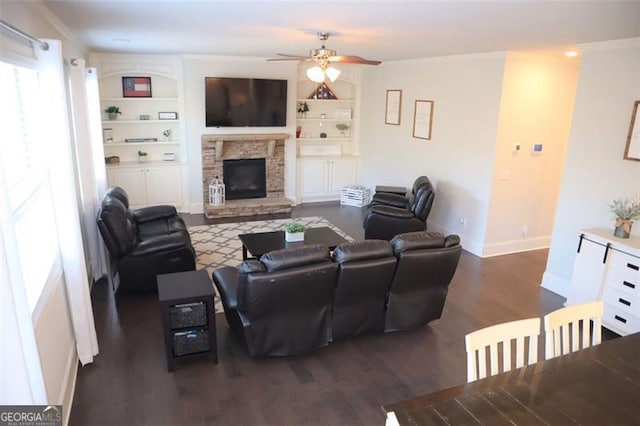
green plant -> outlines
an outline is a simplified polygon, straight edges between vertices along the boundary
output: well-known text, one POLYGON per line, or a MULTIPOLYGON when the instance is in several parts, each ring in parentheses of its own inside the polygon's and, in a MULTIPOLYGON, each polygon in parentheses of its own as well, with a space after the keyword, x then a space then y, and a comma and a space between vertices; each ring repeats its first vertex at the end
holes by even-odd
POLYGON ((344 123, 338 123, 337 122, 336 127, 340 132, 348 130, 351 127, 348 124, 344 123))
POLYGON ((162 132, 163 136, 167 137, 168 139, 172 134, 172 130, 170 129, 168 129, 162 132))
POLYGON ((626 198, 622 199, 614 200, 612 204, 609 205, 610 211, 616 215, 616 217, 625 220, 634 220, 640 218, 640 197, 630 200, 626 198))
POLYGON ((289 233, 297 233, 304 232, 305 228, 301 223, 297 222, 290 222, 292 223, 288 223, 285 227, 285 231, 289 233))
POLYGON ((139 150, 138 152, 138 156, 147 156, 147 152, 144 152, 139 150))
POLYGON ((297 105, 297 112, 300 113, 305 113, 309 111, 309 107, 307 103, 308 102, 298 102, 297 105))
POLYGON ((105 109, 106 114, 107 113, 112 114, 121 114, 119 107, 115 106, 110 106, 105 109))

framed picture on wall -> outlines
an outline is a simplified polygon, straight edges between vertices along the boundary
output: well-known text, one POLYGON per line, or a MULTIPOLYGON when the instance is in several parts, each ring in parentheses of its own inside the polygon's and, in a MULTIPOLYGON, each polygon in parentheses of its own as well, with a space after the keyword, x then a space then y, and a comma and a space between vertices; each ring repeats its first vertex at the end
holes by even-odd
POLYGON ((431 136, 433 109, 434 101, 426 100, 415 100, 414 112, 413 137, 416 138, 430 140, 431 136))
POLYGON ((122 77, 123 97, 152 97, 151 84, 151 77, 122 77))
POLYGON ((623 158, 630 160, 640 161, 640 107, 639 109, 640 101, 635 101, 631 118, 631 120, 623 158))
POLYGON ((385 117, 385 124, 400 125, 401 117, 401 112, 402 90, 386 90, 385 117))

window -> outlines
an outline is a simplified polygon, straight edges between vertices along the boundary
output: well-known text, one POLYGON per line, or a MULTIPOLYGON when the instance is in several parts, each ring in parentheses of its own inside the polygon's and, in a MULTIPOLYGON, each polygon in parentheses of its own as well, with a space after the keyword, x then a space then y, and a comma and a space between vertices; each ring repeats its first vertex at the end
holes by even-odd
POLYGON ((0 61, 0 114, 3 118, 3 136, 0 142, 0 163, 1 167, 0 190, 4 191, 2 199, 7 201, 11 218, 10 229, 1 229, 2 233, 11 232, 16 243, 22 277, 25 287, 32 314, 47 282, 61 274, 58 239, 47 159, 46 130, 39 120, 47 104, 46 93, 40 89, 40 78, 37 70, 0 61))

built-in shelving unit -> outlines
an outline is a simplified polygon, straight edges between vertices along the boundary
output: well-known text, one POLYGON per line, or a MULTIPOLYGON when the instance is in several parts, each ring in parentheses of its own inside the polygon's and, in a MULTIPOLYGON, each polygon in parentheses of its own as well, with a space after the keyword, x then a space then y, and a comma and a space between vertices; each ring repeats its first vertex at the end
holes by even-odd
POLYGON ((92 54, 89 61, 98 71, 105 157, 117 157, 117 161, 107 164, 108 184, 121 186, 127 191, 132 208, 153 204, 171 204, 179 208, 187 204, 184 198, 188 191, 186 184, 186 148, 184 144, 184 126, 182 121, 184 108, 182 96, 182 61, 179 57, 118 54, 92 54), (123 97, 122 77, 151 77, 151 97, 123 97), (115 120, 110 120, 105 110, 108 106, 117 106, 121 112, 115 120), (161 119, 161 113, 175 113, 176 119, 161 119), (147 153, 144 163, 138 162, 138 151, 147 153), (164 135, 169 130, 170 136, 164 135))

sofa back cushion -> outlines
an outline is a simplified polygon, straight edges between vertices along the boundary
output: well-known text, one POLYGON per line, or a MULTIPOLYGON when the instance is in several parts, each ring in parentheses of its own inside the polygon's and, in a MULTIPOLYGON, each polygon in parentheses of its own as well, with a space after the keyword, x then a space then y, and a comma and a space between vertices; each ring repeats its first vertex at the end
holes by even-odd
POLYGON ((330 260, 329 250, 327 246, 317 244, 271 251, 260 258, 260 262, 265 266, 266 270, 270 272, 290 269, 302 266, 315 264, 316 263, 325 262, 330 260))

